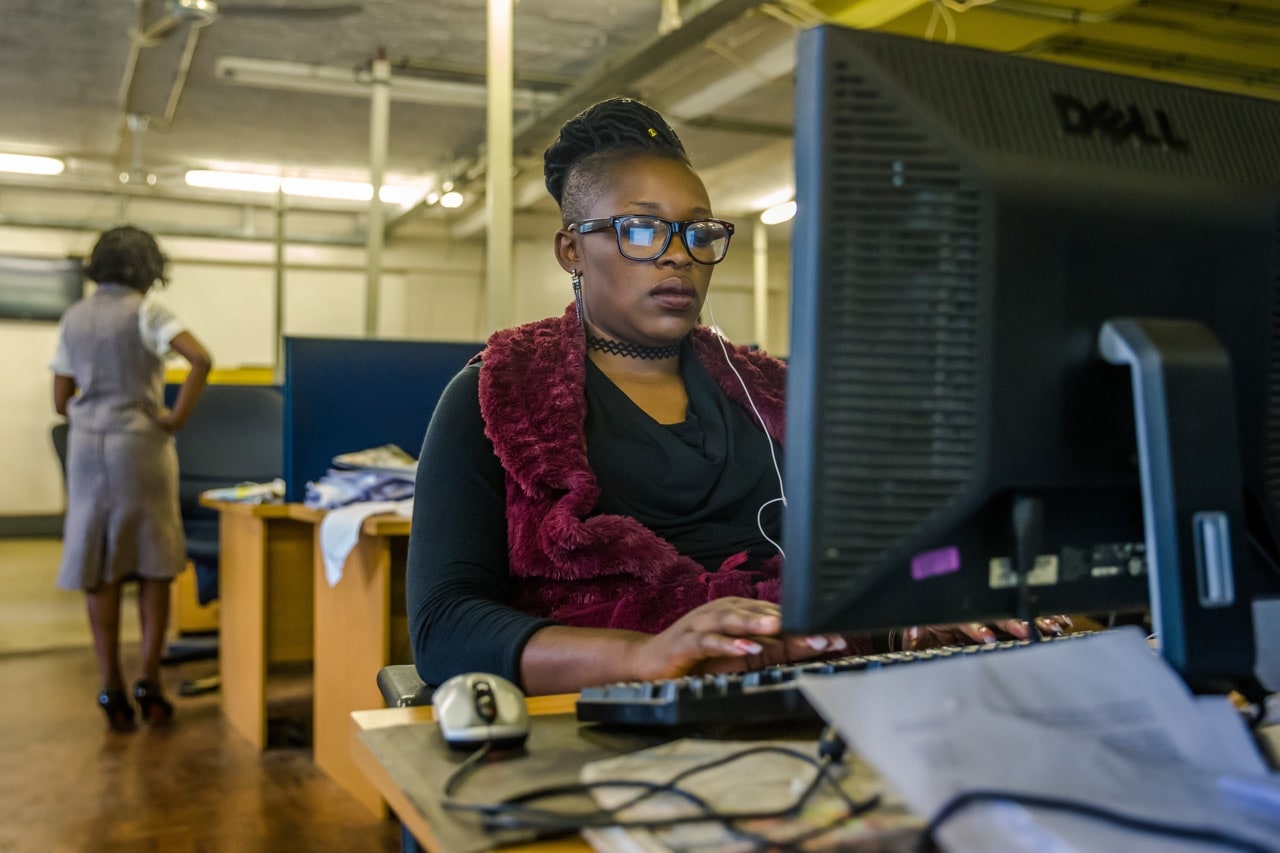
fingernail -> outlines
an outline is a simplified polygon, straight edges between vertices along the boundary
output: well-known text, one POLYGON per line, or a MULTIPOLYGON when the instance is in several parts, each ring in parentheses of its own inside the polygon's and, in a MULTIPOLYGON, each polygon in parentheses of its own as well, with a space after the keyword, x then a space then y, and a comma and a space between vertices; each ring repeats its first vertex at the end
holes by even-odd
POLYGON ((826 649, 829 644, 828 639, 823 636, 807 636, 804 641, 808 647, 816 651, 820 651, 826 649))
POLYGON ((834 650, 846 650, 848 646, 844 637, 838 636, 834 638, 831 644, 831 648, 834 650))
POLYGON ((759 654, 763 649, 759 644, 749 640, 741 639, 736 639, 733 643, 734 647, 738 650, 748 654, 759 654))
POLYGON ((991 630, 984 628, 981 632, 982 641, 985 643, 995 643, 997 640, 995 635, 991 630))

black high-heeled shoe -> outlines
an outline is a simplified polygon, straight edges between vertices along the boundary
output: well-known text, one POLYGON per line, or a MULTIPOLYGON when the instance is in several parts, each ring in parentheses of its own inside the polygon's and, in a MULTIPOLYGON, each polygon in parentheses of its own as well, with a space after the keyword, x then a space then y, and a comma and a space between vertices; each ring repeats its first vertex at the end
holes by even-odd
POLYGON ((155 681, 144 678, 137 681, 134 687, 134 697, 140 709, 142 718, 147 722, 153 724, 167 722, 172 719, 174 712, 174 706, 165 698, 160 684, 155 681))
POLYGON ((124 689, 103 689, 99 694, 97 700, 99 706, 106 716, 111 729, 118 732, 130 732, 135 730, 135 711, 124 689))

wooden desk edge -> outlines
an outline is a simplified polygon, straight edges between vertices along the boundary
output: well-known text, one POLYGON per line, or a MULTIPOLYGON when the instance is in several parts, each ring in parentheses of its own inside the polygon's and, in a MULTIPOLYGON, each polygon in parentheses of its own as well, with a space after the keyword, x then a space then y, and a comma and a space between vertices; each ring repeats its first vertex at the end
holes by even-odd
POLYGON ((214 500, 201 497, 198 502, 203 506, 225 513, 233 513, 262 518, 292 518, 293 514, 289 504, 279 503, 254 503, 214 500))
MULTIPOLYGON (((201 505, 218 511, 262 518, 284 518, 319 525, 329 510, 309 507, 299 503, 253 503, 215 500, 202 497, 198 500, 201 505)), ((404 536, 410 532, 411 521, 406 517, 388 511, 367 517, 362 524, 362 531, 369 535, 404 536)))
MULTIPOLYGON (((429 851, 444 851, 425 817, 402 789, 394 782, 389 773, 359 735, 364 731, 400 725, 434 723, 434 715, 431 706, 388 708, 351 712, 351 747, 357 764, 386 800, 395 814, 421 844, 429 851)), ((531 716, 567 713, 574 710, 577 694, 561 694, 559 695, 530 697, 526 702, 531 716)), ((507 848, 514 851, 527 850, 542 853, 581 853, 590 849, 580 838, 543 842, 535 845, 507 848)))
MULTIPOLYGON (((411 524, 409 518, 390 512, 383 512, 365 518, 361 526, 362 533, 375 536, 408 536, 411 524)), ((301 503, 285 504, 287 516, 295 520, 318 525, 322 522, 329 510, 309 507, 301 503)))
POLYGON ((362 532, 369 535, 398 537, 399 536, 408 536, 411 529, 411 523, 409 519, 397 514, 388 513, 371 516, 365 519, 362 525, 362 532))

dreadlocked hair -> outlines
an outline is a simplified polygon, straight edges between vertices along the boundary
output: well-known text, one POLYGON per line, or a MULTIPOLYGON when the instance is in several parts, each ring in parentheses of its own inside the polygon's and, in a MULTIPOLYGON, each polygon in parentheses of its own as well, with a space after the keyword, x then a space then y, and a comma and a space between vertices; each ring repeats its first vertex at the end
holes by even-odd
POLYGON ((154 237, 148 232, 133 226, 120 226, 104 232, 99 238, 92 251, 85 273, 88 278, 100 284, 107 283, 119 284, 144 292, 158 282, 166 282, 167 258, 160 249, 154 237))
POLYGON ((678 136, 656 110, 636 100, 618 97, 599 102, 570 119, 561 127, 558 137, 544 152, 544 175, 546 187, 559 206, 566 223, 577 218, 584 199, 590 198, 604 176, 608 166, 618 156, 641 154, 669 158, 689 165, 689 159, 678 136))

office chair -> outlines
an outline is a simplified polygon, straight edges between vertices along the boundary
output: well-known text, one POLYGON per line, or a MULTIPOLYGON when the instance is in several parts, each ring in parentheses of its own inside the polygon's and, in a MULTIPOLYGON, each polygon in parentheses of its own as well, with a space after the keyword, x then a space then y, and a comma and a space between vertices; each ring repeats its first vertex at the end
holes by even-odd
POLYGON ((206 389, 185 427, 175 436, 179 467, 179 503, 187 545, 187 554, 197 568, 200 604, 205 604, 217 598, 218 512, 200 504, 200 495, 207 490, 247 482, 266 482, 280 477, 283 470, 283 396, 278 388, 267 386, 210 385, 206 389))
MULTIPOLYGON (((218 598, 219 520, 217 511, 199 504, 201 494, 207 490, 247 482, 268 482, 283 475, 283 396, 279 388, 268 386, 226 385, 209 385, 184 428, 175 436, 179 467, 179 505, 186 541, 186 554, 195 567, 198 603, 204 605, 218 598)), ((217 652, 216 641, 201 643, 170 643, 166 660, 172 661, 216 656, 217 652)), ((176 394, 176 385, 166 389, 167 399, 176 394)))
POLYGON ((413 664, 393 664, 382 667, 377 674, 377 683, 385 702, 388 707, 430 706, 433 689, 423 682, 413 664))
MULTIPOLYGON (((414 664, 393 664, 384 666, 379 670, 376 677, 378 686, 387 707, 401 707, 426 706, 431 704, 433 689, 422 681, 414 664)), ((419 853, 422 849, 418 842, 401 822, 401 845, 402 853, 419 853)))

